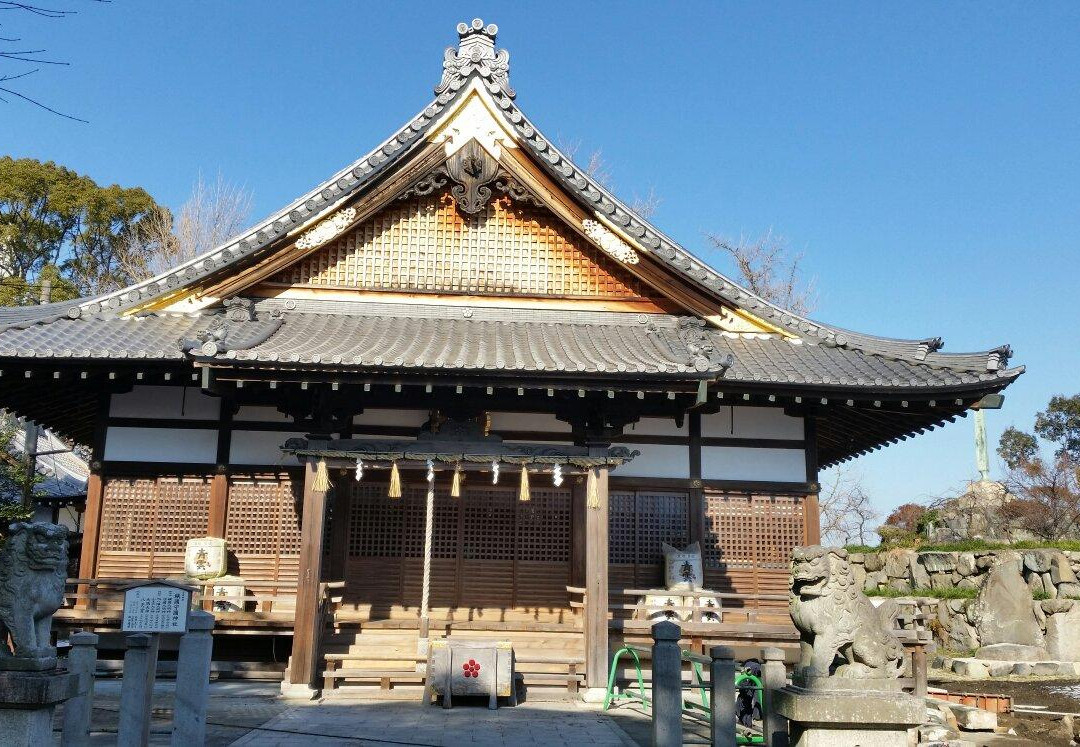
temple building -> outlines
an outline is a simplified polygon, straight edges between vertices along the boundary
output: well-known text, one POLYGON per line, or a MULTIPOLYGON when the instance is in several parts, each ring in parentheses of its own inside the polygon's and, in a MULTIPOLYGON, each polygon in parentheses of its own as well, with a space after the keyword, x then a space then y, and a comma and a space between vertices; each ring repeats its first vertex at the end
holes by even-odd
POLYGON ((621 201, 558 149, 518 107, 506 50, 495 50, 495 25, 459 24, 459 45, 446 50, 433 101, 377 147, 243 234, 159 276, 97 297, 0 311, 0 405, 92 449, 76 605, 63 613, 73 626, 115 631, 118 613, 103 601, 113 581, 180 575, 189 538, 224 537, 232 575, 240 577, 247 598, 220 613, 216 636, 263 636, 291 656, 285 679, 297 687, 415 683, 428 639, 461 636, 508 639, 527 686, 604 687, 614 643, 648 633, 640 597, 663 586, 662 547, 699 544, 713 616, 682 616, 689 642, 794 639, 784 596, 792 547, 819 541, 818 470, 949 423, 1018 377, 1007 346, 976 353, 944 354, 940 338, 895 340, 841 329, 778 307, 705 264, 621 201))

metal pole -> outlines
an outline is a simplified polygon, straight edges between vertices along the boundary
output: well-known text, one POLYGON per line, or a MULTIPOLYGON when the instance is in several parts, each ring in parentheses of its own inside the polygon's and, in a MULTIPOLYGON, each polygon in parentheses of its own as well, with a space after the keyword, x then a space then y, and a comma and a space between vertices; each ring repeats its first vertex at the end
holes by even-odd
POLYGON ((735 665, 733 649, 723 646, 715 646, 710 649, 711 663, 710 679, 711 733, 711 747, 736 747, 736 732, 735 685, 735 665))
POLYGON ((98 635, 87 632, 78 632, 69 637, 71 648, 67 658, 68 671, 78 676, 79 682, 78 695, 64 703, 61 742, 62 747, 81 747, 89 743, 89 728, 93 702, 94 672, 96 666, 98 635))
POLYGON ((656 747, 682 747, 682 662, 679 641, 681 630, 679 626, 669 620, 652 625, 653 644, 652 649, 652 744, 656 747))
POLYGON ((763 649, 762 679, 763 683, 762 704, 763 730, 766 747, 788 747, 788 721, 776 713, 775 692, 787 685, 787 678, 783 650, 773 647, 763 649))

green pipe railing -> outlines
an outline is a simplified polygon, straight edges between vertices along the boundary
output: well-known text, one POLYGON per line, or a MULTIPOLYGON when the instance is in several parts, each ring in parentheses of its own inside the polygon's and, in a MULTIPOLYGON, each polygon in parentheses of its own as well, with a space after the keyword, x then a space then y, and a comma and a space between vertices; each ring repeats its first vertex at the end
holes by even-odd
MULTIPOLYGON (((651 710, 651 698, 646 694, 641 663, 641 655, 651 655, 651 649, 646 647, 627 645, 617 650, 612 659, 603 706, 603 710, 608 710, 612 704, 618 701, 636 701, 641 703, 647 710, 651 710), (632 685, 622 692, 615 692, 615 682, 619 663, 624 655, 633 661, 638 693, 631 693, 632 685)), ((705 679, 702 665, 709 659, 693 652, 682 650, 682 660, 690 662, 692 675, 691 689, 699 689, 702 703, 682 698, 682 712, 687 715, 698 716, 697 711, 703 711, 704 715, 711 718, 711 706, 708 692, 709 686, 705 679)), ((743 682, 749 682, 755 691, 757 701, 764 717, 764 709, 762 697, 763 687, 761 679, 754 675, 743 672, 736 674, 734 685, 737 692, 743 682)), ((737 744, 752 745, 765 744, 763 734, 747 733, 736 733, 737 744)), ((745 732, 747 728, 736 723, 736 729, 742 728, 745 732)))

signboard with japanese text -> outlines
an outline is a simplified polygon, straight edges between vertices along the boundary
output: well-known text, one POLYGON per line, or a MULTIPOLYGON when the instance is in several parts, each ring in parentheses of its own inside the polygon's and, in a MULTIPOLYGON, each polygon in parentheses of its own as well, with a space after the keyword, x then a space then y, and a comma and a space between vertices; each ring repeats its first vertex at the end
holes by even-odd
POLYGON ((122 631, 126 633, 185 633, 187 629, 187 621, 191 603, 192 590, 188 587, 166 582, 148 582, 125 588, 122 622, 122 631))

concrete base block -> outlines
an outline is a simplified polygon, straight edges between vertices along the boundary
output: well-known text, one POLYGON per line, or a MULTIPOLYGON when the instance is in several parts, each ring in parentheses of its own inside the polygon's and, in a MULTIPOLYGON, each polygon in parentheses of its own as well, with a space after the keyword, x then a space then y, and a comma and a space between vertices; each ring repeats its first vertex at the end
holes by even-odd
POLYGON ((924 723, 926 709, 922 700, 901 692, 893 692, 883 689, 874 689, 871 685, 863 690, 852 688, 841 690, 810 690, 794 686, 785 687, 777 692, 774 701, 777 713, 788 720, 792 747, 891 747, 908 744, 909 730, 924 723))
POLYGON ((284 697, 293 699, 310 700, 315 700, 320 696, 321 691, 308 685, 290 683, 282 680, 280 693, 284 697))
POLYGON ((45 745, 53 743, 52 724, 55 705, 78 695, 78 676, 62 671, 49 672, 19 671, 0 671, 0 743, 16 745, 45 745))

